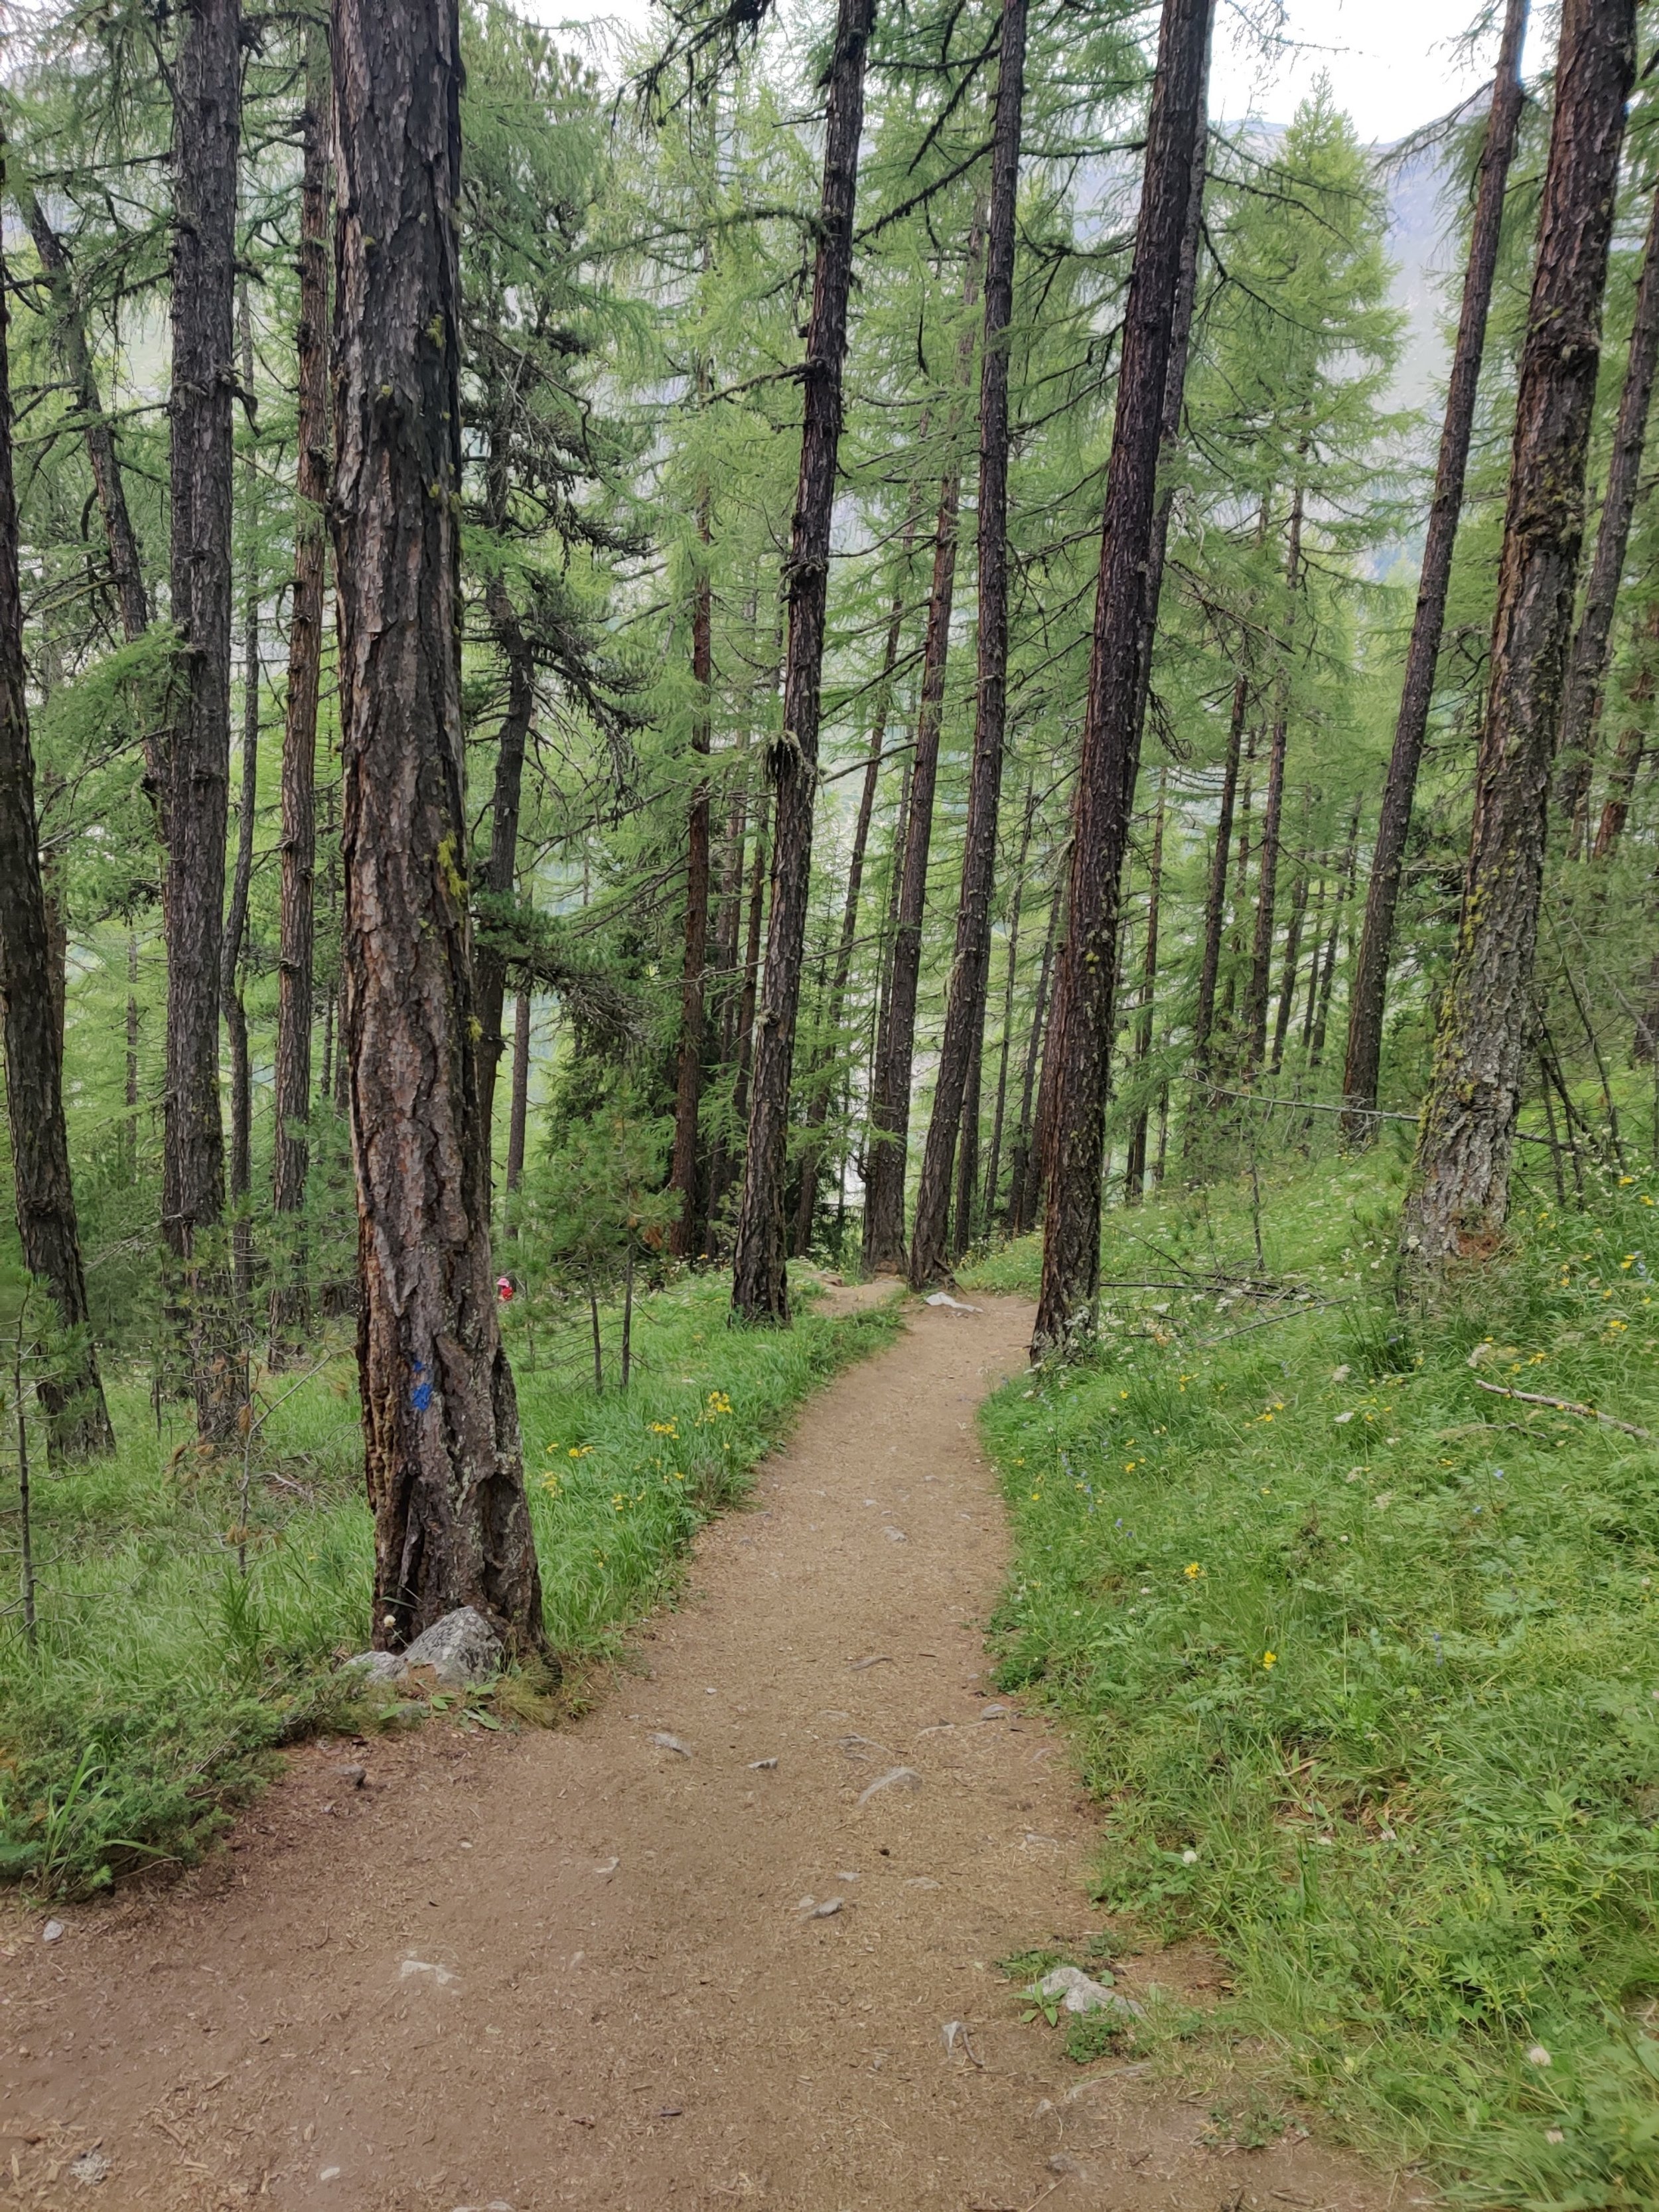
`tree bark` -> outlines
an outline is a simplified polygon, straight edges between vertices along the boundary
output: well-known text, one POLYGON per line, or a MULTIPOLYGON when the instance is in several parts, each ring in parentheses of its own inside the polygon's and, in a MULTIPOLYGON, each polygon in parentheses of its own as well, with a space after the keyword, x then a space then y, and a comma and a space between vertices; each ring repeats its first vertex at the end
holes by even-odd
POLYGON ((302 1222, 308 1170, 314 943, 315 848, 315 761, 325 599, 329 453, 327 222, 331 89, 326 28, 319 23, 307 29, 299 253, 297 472, 295 547, 281 786, 280 898, 272 1211, 294 1223, 270 1293, 269 1324, 272 1364, 289 1357, 309 1332, 311 1315, 308 1269, 302 1222))
POLYGON ((1655 187, 1596 540, 1564 689, 1558 749, 1557 812, 1569 825, 1575 848, 1582 844, 1612 629, 1639 487, 1644 441, 1659 352, 1659 186, 1655 187))
POLYGON ((171 617, 177 637, 165 747, 162 815, 167 856, 163 906, 168 962, 162 1231, 181 1281, 198 1428, 204 1438, 226 1441, 234 1433, 241 1401, 219 1239, 224 1214, 225 1176, 219 1081, 220 994, 229 763, 234 262, 240 86, 240 0, 191 0, 185 10, 173 73, 171 447, 171 617))
POLYGON ((1520 70, 1528 0, 1508 0, 1479 172, 1469 251, 1413 626, 1393 747, 1373 849, 1364 924, 1351 997, 1344 1079, 1343 1135, 1352 1144, 1365 1144, 1375 1135, 1382 1029, 1404 854, 1434 686, 1499 244, 1506 185, 1524 95, 1520 70))
POLYGON ((334 0, 332 26, 339 210, 337 229, 335 546, 340 621, 346 1050, 360 1228, 359 1367, 369 1498, 375 1520, 374 1644, 394 1650, 453 1608, 473 1605, 519 1649, 543 1644, 541 1594, 525 1490, 514 1387, 500 1332, 489 1239, 489 1194, 469 917, 459 654, 460 295, 455 220, 460 151, 459 23, 453 0, 421 8, 409 0, 334 0))
POLYGON ((949 1273, 952 1261, 949 1212, 954 1155, 963 1120, 971 1068, 981 1052, 989 969, 999 809, 1006 736, 1008 636, 1007 488, 1009 447, 1008 386, 1024 86, 1028 0, 1003 0, 992 160, 979 420, 977 688, 975 717, 957 927, 933 1109, 925 1145, 910 1251, 909 1281, 918 1289, 949 1273))
POLYGON ((1275 932, 1277 889, 1297 609, 1298 602, 1304 496, 1299 483, 1294 490, 1290 514, 1285 572, 1286 610, 1265 798, 1251 961, 1243 1022, 1245 1042, 1243 1072, 1247 1079, 1259 1068, 1265 1055, 1273 944, 1275 932))
POLYGON ((1407 1255, 1431 1270, 1460 1256, 1485 1257, 1504 1231, 1524 1047, 1533 1030, 1530 995, 1553 759, 1583 521, 1584 476, 1599 354, 1599 331, 1627 98, 1634 74, 1634 0, 1563 0, 1556 98, 1519 392, 1485 717, 1477 759, 1475 800, 1458 942, 1441 1020, 1403 1231, 1407 1255))
POLYGON ((745 1322, 788 1324, 784 1206, 788 1104, 811 867, 830 531, 834 511, 866 53, 874 23, 876 0, 841 0, 827 82, 823 164, 813 293, 802 374, 804 414, 799 479, 786 577, 787 629, 782 732, 768 759, 776 810, 765 1000, 757 1027, 743 1193, 734 1250, 733 1314, 745 1322))
POLYGON ((1344 913, 1353 899, 1356 885, 1360 805, 1356 802, 1350 821, 1341 872, 1318 987, 1317 1011, 1312 1027, 1308 1064, 1310 1073, 1316 1072, 1322 1063, 1326 1037, 1344 913))
MULTIPOLYGON (((259 729, 260 642, 258 553, 250 511, 244 572, 244 689, 237 849, 222 943, 220 989, 230 1049, 232 1079, 228 1193, 230 1206, 234 1279, 239 1312, 246 1314, 252 1291, 253 1256, 250 1219, 252 1082, 247 1020, 240 994, 239 972, 245 942, 253 854, 259 729)), ((249 293, 246 276, 240 289, 239 329, 243 392, 252 393, 254 366, 249 293)), ((257 459, 250 452, 245 470, 253 489, 252 508, 258 486, 257 459)))
POLYGON ((968 1073, 964 1088, 956 1163, 954 1216, 949 1249, 950 1265, 959 1262, 975 1242, 983 1052, 983 1026, 972 1042, 968 1073))
POLYGON ((516 1193, 521 1186, 526 1154, 527 1127, 528 1085, 531 1060, 532 994, 523 988, 515 995, 514 1049, 512 1066, 508 1141, 505 1185, 509 1194, 516 1193))
POLYGON ((1037 1358, 1064 1350, 1092 1331, 1098 1281, 1102 1152, 1110 1047, 1121 878, 1138 762, 1142 702, 1141 660, 1161 446, 1195 150, 1202 121, 1212 0, 1164 0, 1134 257, 1124 324, 1082 745, 1074 807, 1067 939, 1056 982, 1054 1101, 1048 1135, 1043 1269, 1032 1349, 1037 1358))
MULTIPOLYGON (((490 845, 480 888, 498 899, 511 896, 517 877, 517 848, 525 761, 536 705, 532 652, 505 586, 496 579, 486 596, 491 627, 507 672, 507 701, 499 732, 492 796, 490 845)), ((484 1146, 486 1188, 491 1188, 495 1079, 505 1043, 501 1024, 506 997, 506 963, 497 950, 488 945, 476 947, 474 959, 481 1036, 478 1056, 482 1141, 484 1146)))
POLYGON ((91 1335, 64 1119, 60 1032, 52 1011, 47 922, 40 866, 25 679, 17 512, 14 488, 5 276, 0 264, 0 1011, 18 1229, 24 1265, 48 1291, 59 1328, 73 1333, 64 1352, 50 1357, 38 1382, 53 1458, 67 1460, 113 1450, 114 1444, 91 1335))
MULTIPOLYGON (((702 1242, 699 1124, 704 1053, 704 1004, 710 897, 710 797, 707 770, 701 770, 687 817, 687 873, 680 1026, 671 1187, 679 1194, 681 1211, 670 1231, 670 1250, 678 1257, 689 1260, 700 1251, 702 1242)), ((702 761, 711 753, 712 638, 712 588, 708 562, 711 526, 709 497, 706 485, 698 503, 699 568, 694 592, 692 637, 692 677, 699 690, 699 702, 692 729, 692 751, 702 761)))

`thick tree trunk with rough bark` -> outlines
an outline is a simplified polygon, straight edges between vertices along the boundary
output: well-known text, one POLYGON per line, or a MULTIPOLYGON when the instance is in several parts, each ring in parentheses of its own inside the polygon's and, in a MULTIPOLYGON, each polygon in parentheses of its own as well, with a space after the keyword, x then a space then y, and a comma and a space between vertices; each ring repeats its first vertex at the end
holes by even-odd
POLYGON ((173 73, 171 447, 171 617, 177 636, 163 762, 162 816, 167 854, 164 905, 167 960, 167 1024, 161 1229, 182 1280, 179 1285, 198 1426, 203 1437, 226 1441, 234 1433, 241 1401, 221 1239, 226 1190, 218 1060, 229 752, 232 602, 232 402, 235 382, 234 259, 240 88, 240 0, 195 0, 185 8, 173 73))
POLYGON ((1196 145, 1202 125, 1212 0, 1164 0, 1134 256, 1124 324, 1081 754, 1075 799, 1066 944, 1057 978, 1053 1103, 1048 1142, 1043 1269, 1032 1349, 1038 1357, 1062 1351, 1092 1330, 1097 1289, 1103 1112, 1107 1097, 1121 877, 1133 802, 1143 701, 1141 667, 1148 561, 1152 550, 1159 460, 1196 145))
POLYGON ((453 0, 334 0, 333 27, 339 213, 337 234, 335 548, 340 616, 346 1050, 359 1211, 359 1364, 369 1497, 376 1523, 373 1642, 395 1650, 453 1608, 473 1605, 520 1649, 543 1644, 541 1595, 526 1495, 514 1386, 499 1332, 470 933, 459 658, 460 347, 456 210, 460 154, 459 26, 453 0))
POLYGON ((1477 759, 1474 808, 1459 938, 1441 1019, 1402 1237, 1407 1256, 1427 1268, 1492 1253, 1504 1231, 1524 1051, 1533 1030, 1530 989, 1538 924, 1551 780, 1583 521, 1584 477, 1599 354, 1599 331, 1627 100, 1635 69, 1635 0, 1564 0, 1552 135, 1519 390, 1485 719, 1477 759))
POLYGON ((24 1263, 50 1297, 58 1327, 76 1333, 67 1358, 52 1360, 39 1384, 53 1458, 66 1460, 112 1450, 114 1444, 91 1338, 63 1104, 61 1032, 53 1012, 46 913, 40 868, 25 679, 17 514, 14 487, 4 272, 0 265, 0 1012, 18 1230, 24 1263))
POLYGON ((979 419, 977 688, 962 876, 945 1023, 910 1247, 909 1280, 920 1288, 947 1273, 964 1240, 950 1233, 949 1212, 954 1158, 974 1068, 981 1051, 989 969, 998 820, 1006 736, 1008 636, 1007 483, 1009 450, 1008 391, 1027 26, 1027 0, 1003 0, 992 161, 979 419))
POLYGON ((1374 845, 1359 952, 1352 990, 1344 1078, 1343 1133, 1351 1143, 1367 1143, 1375 1133, 1382 1030, 1402 866, 1437 664, 1500 237, 1506 185, 1523 99, 1521 65, 1528 0, 1508 0, 1479 176, 1468 255, 1416 604, 1394 742, 1374 845))
POLYGON ((809 892, 830 532, 835 501, 866 52, 874 24, 876 0, 841 0, 827 81, 823 163, 813 294, 802 374, 804 414, 800 471, 786 580, 787 624, 782 733, 769 752, 769 770, 776 803, 765 998, 757 1030, 744 1188, 735 1245, 732 1307, 738 1319, 786 1326, 790 1319, 786 1270, 785 1188, 789 1092, 809 892))
MULTIPOLYGON (((670 1230, 670 1249, 676 1256, 687 1260, 700 1252, 703 1240, 702 1167, 699 1127, 705 1046, 704 1024, 710 893, 710 794, 706 772, 701 772, 688 811, 686 905, 684 920, 681 1012, 671 1187, 679 1194, 681 1211, 670 1230)), ((709 498, 705 489, 697 510, 700 565, 693 597, 692 677, 701 693, 692 731, 692 750, 701 761, 708 759, 713 744, 709 708, 713 677, 711 583, 707 562, 711 526, 709 498)))
POLYGON ((327 223, 331 91, 326 28, 317 24, 307 29, 299 251, 298 392, 296 514, 281 787, 280 896, 272 1203, 276 1218, 294 1217, 295 1225, 271 1289, 269 1322, 271 1358, 277 1364, 295 1351, 310 1330, 310 1299, 307 1257, 299 1226, 308 1176, 312 1026, 313 1012, 316 742, 323 635, 329 458, 327 223))
POLYGON ((1659 190, 1656 185, 1652 199, 1620 404, 1595 544, 1578 625, 1568 664, 1558 744, 1557 813, 1567 823, 1575 848, 1581 848, 1613 626, 1638 490, 1649 414, 1659 354, 1659 190))

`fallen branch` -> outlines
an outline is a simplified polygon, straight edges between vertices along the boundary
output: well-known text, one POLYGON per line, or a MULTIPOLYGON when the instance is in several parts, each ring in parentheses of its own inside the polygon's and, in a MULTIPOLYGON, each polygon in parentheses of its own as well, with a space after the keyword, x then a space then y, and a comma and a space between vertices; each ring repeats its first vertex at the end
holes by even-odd
POLYGON ((1476 1387, 1494 1395, 1585 1417, 1645 1441, 1651 1439, 1651 1432, 1644 1428, 1607 1414, 1585 1404, 1500 1386, 1475 1377, 1476 1387))

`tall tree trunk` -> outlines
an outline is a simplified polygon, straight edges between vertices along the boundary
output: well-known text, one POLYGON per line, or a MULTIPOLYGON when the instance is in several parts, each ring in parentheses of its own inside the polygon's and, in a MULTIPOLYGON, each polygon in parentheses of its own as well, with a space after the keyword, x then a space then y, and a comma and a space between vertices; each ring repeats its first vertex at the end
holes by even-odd
POLYGON ((60 1328, 76 1333, 64 1358, 51 1360, 38 1383, 53 1457, 64 1460, 112 1450, 114 1444, 91 1337, 64 1112, 60 1031, 52 1012, 46 913, 40 868, 25 679, 17 514, 14 487, 5 276, 0 264, 0 1010, 18 1228, 24 1264, 48 1292, 60 1328))
POLYGON ((303 1216, 308 1170, 314 942, 316 742, 323 635, 329 459, 327 234, 331 88, 326 27, 314 23, 307 31, 299 257, 297 483, 286 705, 281 780, 280 897, 272 1204, 279 1221, 291 1217, 293 1228, 270 1292, 269 1326, 272 1364, 289 1358, 309 1332, 311 1310, 303 1216))
POLYGON ((1311 1029, 1308 1064, 1310 1073, 1317 1071, 1322 1060, 1344 915, 1355 896, 1360 805, 1357 801, 1351 817, 1334 912, 1324 951, 1322 972, 1319 974, 1317 1010, 1311 1029))
POLYGON ((127 1112, 125 1126, 125 1164, 129 1180, 136 1180, 138 1158, 139 1051, 140 1023, 137 989, 138 976, 138 939, 136 929, 129 929, 127 950, 128 984, 125 1013, 125 1079, 124 1101, 127 1112))
POLYGON ((1611 859, 1623 835, 1635 782, 1646 745, 1647 727, 1655 697, 1659 695, 1659 592, 1654 593, 1643 606, 1635 623, 1634 662, 1626 689, 1627 719, 1617 742, 1593 848, 1593 858, 1599 862, 1611 859))
POLYGON ((746 1127, 750 1075, 753 1063, 754 1034, 762 963, 762 926, 767 882, 769 794, 763 793, 758 805, 754 851, 751 863, 744 973, 738 1000, 736 1074, 734 1081, 734 1116, 739 1126, 746 1127))
POLYGON ((473 1605, 521 1649, 543 1644, 541 1593, 525 1490, 514 1385, 499 1334, 469 917, 459 656, 460 295, 454 213, 459 196, 460 57, 454 0, 420 8, 409 0, 335 0, 332 21, 339 203, 337 243, 335 550, 339 605, 343 820, 345 1030, 360 1230, 359 1365, 369 1495, 376 1524, 373 1642, 395 1650, 450 1610, 473 1605))
POLYGON ((1138 761, 1142 705, 1141 659, 1161 446, 1196 144, 1202 125, 1212 0, 1164 0, 1133 263, 1123 332, 1083 737, 1075 800, 1066 943, 1056 983, 1054 1102, 1048 1132, 1043 1269, 1032 1349, 1038 1357, 1064 1349, 1092 1330, 1098 1282, 1102 1152, 1111 1037, 1119 896, 1138 761))
POLYGON ((531 1063, 532 998, 528 988, 520 988, 515 995, 514 1047, 512 1067, 507 1155, 506 1167, 506 1188, 509 1194, 517 1193, 521 1185, 526 1147, 529 1071, 531 1063))
MULTIPOLYGON (((1160 775, 1147 891, 1147 920, 1143 950, 1141 994, 1136 1028, 1134 1064, 1138 1082, 1143 1085, 1152 1050, 1158 968, 1165 814, 1165 781, 1160 775)), ((1145 1194, 1151 1100, 1144 1095, 1138 1100, 1130 1134, 1125 1184, 1125 1203, 1139 1204, 1145 1194)))
POLYGON ((1304 806, 1304 854, 1299 857, 1292 887, 1269 1066, 1269 1073, 1277 1077, 1282 1066, 1299 975, 1300 951, 1309 897, 1309 878, 1305 855, 1307 807, 1304 806))
MULTIPOLYGON (((524 767, 535 706, 534 667, 531 647, 506 586, 496 579, 486 596, 494 638, 507 670, 507 700, 498 736, 492 799, 490 848, 479 888, 495 899, 509 898, 514 888, 524 767)), ((502 1018, 506 995, 506 962, 495 945, 482 945, 475 950, 479 1042, 480 1124, 487 1189, 491 1186, 495 1079, 503 1049, 502 1018)))
POLYGON ((1528 0, 1508 0, 1478 180, 1468 255, 1416 604, 1394 741, 1373 850, 1364 925, 1351 996, 1344 1078, 1343 1133, 1351 1143, 1367 1143, 1375 1133, 1383 1019, 1403 862, 1433 691, 1501 233, 1506 185, 1523 100, 1521 66, 1528 0))
POLYGON ((1599 331, 1627 99, 1634 72, 1634 0, 1563 0, 1555 108, 1519 391, 1485 719, 1477 759, 1474 810, 1458 942, 1441 1019, 1404 1228, 1406 1252, 1431 1269, 1459 1256, 1486 1256, 1504 1231, 1524 1047, 1533 1030, 1530 995, 1553 759, 1583 528, 1584 474, 1599 355, 1599 331))
MULTIPOLYGON (((720 980, 720 1018, 718 1050, 720 1066, 735 1066, 741 982, 737 958, 744 897, 745 795, 740 791, 729 815, 717 930, 716 967, 720 980)), ((717 1127, 709 1154, 708 1204, 704 1210, 704 1258, 711 1261, 719 1256, 719 1212, 730 1181, 730 1153, 725 1119, 717 1127)))
MULTIPOLYGON (((222 944, 220 990, 230 1049, 232 1081, 228 1194, 231 1210, 234 1276, 239 1313, 246 1314, 252 1291, 253 1255, 250 1218, 252 1081, 247 1020, 240 994, 239 973, 246 936, 254 841, 259 727, 260 645, 258 550, 252 520, 258 488, 258 459, 250 450, 244 470, 251 485, 244 569, 244 690, 237 850, 222 944)), ((240 288, 238 319, 243 392, 252 394, 254 368, 249 289, 245 276, 240 288)))
POLYGON ((198 1428, 204 1437, 226 1441, 234 1433, 240 1401, 222 1258, 215 1248, 222 1232, 225 1192, 219 1061, 220 994, 228 787, 232 606, 232 398, 235 380, 234 264, 240 85, 240 0, 191 0, 184 10, 173 73, 171 447, 171 617, 177 637, 166 737, 162 814, 167 852, 164 904, 167 958, 167 1021, 162 1230, 181 1282, 198 1428))
POLYGON ((1034 1224, 1041 1184, 1039 1150, 1035 1140, 1034 1103, 1038 1101, 1037 1077, 1046 1044, 1049 992, 1058 939, 1062 901, 1058 884, 1052 890, 1024 1067, 1018 1123, 1011 1163, 1006 1224, 1011 1237, 1025 1234, 1034 1224))
POLYGON ((991 1138, 981 1215, 988 1229, 995 1218, 1006 1121, 1014 1003, 1018 974, 1021 918, 1036 805, 1035 787, 1028 781, 1018 854, 1012 881, 1008 921, 1006 962, 996 1092, 991 1138))
POLYGON ((948 1255, 952 1266, 960 1261, 972 1245, 975 1232, 975 1212, 977 1193, 983 1049, 983 1029, 973 1041, 962 1108, 961 1127, 957 1151, 954 1218, 948 1255))
MULTIPOLYGON (((676 1256, 689 1260, 702 1249, 700 1109, 704 1056, 704 1011, 710 894, 710 797, 707 770, 701 769, 688 812, 686 902, 684 921, 680 1026, 671 1186, 679 1195, 681 1211, 670 1230, 670 1249, 676 1256)), ((692 673, 700 697, 692 730, 692 750, 704 762, 712 751, 712 587, 708 560, 711 530, 710 501, 706 485, 698 501, 699 564, 693 600, 692 673)), ((700 367, 699 382, 707 382, 700 367)))
POLYGON ((910 1252, 909 1280, 918 1289, 949 1273, 951 1262, 949 1212, 953 1160, 969 1085, 970 1066, 982 1050, 1002 765, 1006 741, 1008 634, 1007 539, 1008 388, 1024 84, 1028 0, 1003 0, 993 146, 979 419, 977 687, 962 877, 942 1041, 919 1187, 910 1252))
MULTIPOLYGON (((823 1064, 808 1103, 805 1125, 810 1133, 820 1132, 825 1124, 835 1085, 839 1039, 856 939, 863 877, 884 746, 892 681, 901 641, 907 583, 914 542, 916 503, 913 495, 901 543, 898 580, 893 594, 881 668, 875 692, 872 728, 851 850, 841 929, 827 1008, 823 1064)), ((822 1164, 822 1146, 814 1133, 802 1158, 800 1196, 793 1249, 802 1255, 809 1250, 822 1164)))
POLYGON ((830 532, 835 501, 866 52, 874 24, 876 0, 841 0, 827 85, 823 177, 813 293, 802 373, 804 416, 799 478, 786 581, 788 620, 782 732, 768 761, 776 808, 771 904, 766 960, 766 998, 757 1033, 743 1193, 735 1245, 732 1304, 735 1316, 749 1323, 788 1324, 784 1207, 788 1103, 810 879, 830 532))
MULTIPOLYGON (((902 878, 871 1096, 863 1229, 863 1264, 866 1273, 905 1269, 904 1212, 915 1022, 939 740, 953 606, 958 535, 960 477, 954 450, 961 410, 953 405, 946 425, 947 468, 940 486, 914 751, 909 775, 902 878)), ((977 292, 981 228, 976 213, 970 232, 963 300, 971 304, 977 292)), ((957 361, 958 383, 965 382, 971 368, 972 337, 964 331, 957 361)))
POLYGON ((1626 367, 1596 540, 1579 622, 1571 653, 1562 700, 1556 809, 1569 826, 1575 848, 1582 845, 1611 634, 1638 490, 1648 419, 1659 354, 1659 189, 1656 185, 1652 199, 1626 367))
POLYGON ((1248 1079, 1259 1068, 1265 1055, 1273 945, 1275 931, 1277 887, 1294 652, 1299 593, 1304 493, 1299 483, 1293 494, 1290 513, 1285 571, 1286 608, 1265 799, 1251 960, 1242 1025, 1244 1036, 1243 1072, 1248 1079))
POLYGON ((1194 1056, 1196 1071, 1201 1076, 1208 1073, 1212 1059, 1217 992, 1225 920, 1232 835, 1245 721, 1249 696, 1247 676, 1242 668, 1235 678, 1221 791, 1206 891, 1204 937, 1194 1030, 1194 1056))

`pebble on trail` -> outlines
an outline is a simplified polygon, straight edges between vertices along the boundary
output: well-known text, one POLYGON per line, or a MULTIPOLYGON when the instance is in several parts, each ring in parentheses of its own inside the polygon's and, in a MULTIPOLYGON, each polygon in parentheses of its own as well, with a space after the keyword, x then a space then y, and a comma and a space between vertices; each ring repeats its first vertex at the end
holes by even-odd
POLYGON ((654 1746, 688 1759, 694 1756, 690 1748, 673 1735, 665 1732, 653 1732, 649 1738, 650 1742, 654 1746))
POLYGON ((864 1806, 878 1794, 892 1788, 900 1788, 911 1792, 919 1791, 922 1786, 922 1778, 915 1769, 901 1765, 890 1771, 873 1782, 860 1794, 856 1802, 859 1807, 864 1806))

